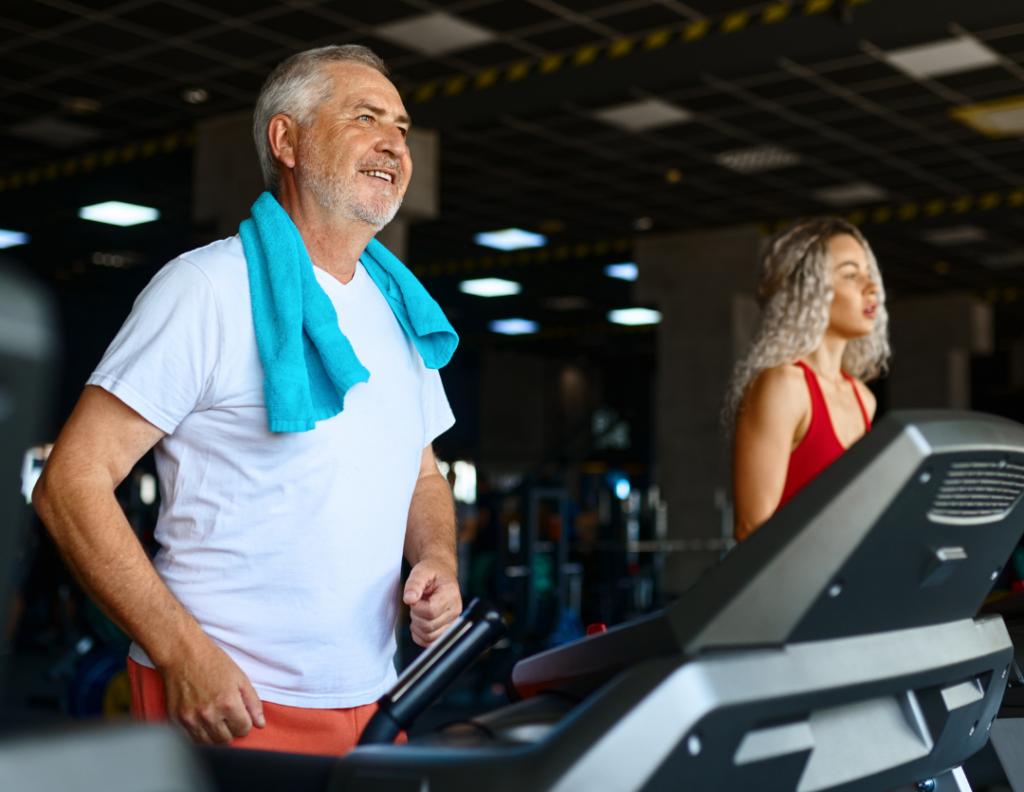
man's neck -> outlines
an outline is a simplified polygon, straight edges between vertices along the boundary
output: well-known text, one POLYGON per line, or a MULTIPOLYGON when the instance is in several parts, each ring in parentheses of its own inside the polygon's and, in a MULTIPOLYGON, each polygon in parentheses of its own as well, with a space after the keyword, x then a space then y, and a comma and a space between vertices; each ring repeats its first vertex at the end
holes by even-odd
POLYGON ((349 219, 325 209, 309 192, 296 190, 294 185, 284 181, 277 197, 280 204, 295 224, 302 238, 312 262, 343 284, 349 283, 355 274, 359 257, 375 234, 375 230, 368 223, 349 219))

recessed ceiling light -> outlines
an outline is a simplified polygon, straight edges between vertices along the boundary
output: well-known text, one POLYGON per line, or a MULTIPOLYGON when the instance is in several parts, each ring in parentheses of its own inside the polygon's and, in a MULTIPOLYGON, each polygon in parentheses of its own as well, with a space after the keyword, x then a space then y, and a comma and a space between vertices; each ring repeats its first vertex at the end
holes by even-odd
POLYGON ((657 98, 649 98, 641 100, 625 103, 601 109, 594 112, 594 117, 606 123, 631 132, 639 132, 684 123, 692 120, 693 116, 691 112, 678 106, 657 98))
POLYGON ((965 37, 948 39, 887 52, 884 57, 890 64, 912 77, 937 77, 969 71, 997 65, 1000 61, 999 54, 975 39, 965 37))
POLYGON ((989 235, 985 229, 972 225, 960 225, 930 229, 923 232, 922 237, 925 241, 935 246, 944 247, 968 244, 986 240, 989 235))
POLYGON ((636 264, 631 262, 606 265, 604 270, 605 274, 609 277, 627 281, 633 281, 637 279, 638 275, 638 268, 636 264))
POLYGON ((483 278, 462 281, 458 287, 461 292, 482 297, 495 297, 519 294, 522 290, 521 283, 498 278, 483 278))
POLYGON ((491 321, 488 326, 492 332, 507 335, 512 335, 533 334, 539 331, 539 325, 537 322, 520 318, 512 318, 491 321))
POLYGON ((547 244, 547 238, 543 235, 530 232, 515 227, 496 231, 478 233, 474 235, 474 240, 478 245, 506 251, 527 248, 541 247, 547 244))
POLYGON ((434 56, 490 42, 496 38, 496 34, 492 31, 446 13, 439 11, 405 19, 377 27, 375 32, 378 37, 424 55, 434 56))
POLYGON ((991 255, 981 260, 983 265, 992 269, 1004 269, 1024 265, 1024 249, 1016 249, 1002 253, 991 255))
POLYGON ((83 207, 79 209, 78 216, 83 219, 125 227, 157 220, 161 216, 158 209, 116 201, 108 201, 103 203, 83 207))
POLYGON ((636 325, 647 325, 660 323, 662 319, 662 315, 660 311, 644 308, 630 308, 609 311, 607 317, 608 321, 616 324, 633 326, 636 325))
POLYGON ((816 190, 812 194, 817 200, 833 206, 840 207, 858 204, 874 203, 888 199, 888 193, 876 185, 866 182, 854 182, 816 190))
POLYGON ((796 153, 774 145, 763 145, 754 147, 732 150, 720 153, 715 158, 715 162, 719 165, 739 173, 747 174, 761 172, 793 166, 800 162, 800 157, 796 153))
POLYGON ((28 243, 30 239, 29 235, 25 233, 2 229, 0 229, 0 249, 4 249, 28 243))
POLYGON ((989 137, 995 138, 1008 137, 1024 134, 1024 95, 953 108, 949 111, 951 116, 989 137))
POLYGON ((8 128, 6 133, 22 138, 42 143, 55 148, 69 148, 96 140, 101 137, 101 133, 96 129, 76 122, 54 117, 41 117, 8 128))
POLYGON ((206 102, 208 100, 209 96, 208 92, 202 87, 184 89, 181 94, 184 101, 191 104, 198 104, 206 102))

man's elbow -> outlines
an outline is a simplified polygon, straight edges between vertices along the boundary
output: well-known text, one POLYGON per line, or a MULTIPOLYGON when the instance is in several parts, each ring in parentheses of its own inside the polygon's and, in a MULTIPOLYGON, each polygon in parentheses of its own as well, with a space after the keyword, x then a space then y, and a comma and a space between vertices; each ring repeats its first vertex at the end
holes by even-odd
POLYGON ((48 483, 49 473, 45 469, 35 484, 31 494, 31 499, 32 505, 36 513, 47 528, 49 529, 52 521, 51 518, 53 514, 53 505, 51 501, 51 489, 48 483))

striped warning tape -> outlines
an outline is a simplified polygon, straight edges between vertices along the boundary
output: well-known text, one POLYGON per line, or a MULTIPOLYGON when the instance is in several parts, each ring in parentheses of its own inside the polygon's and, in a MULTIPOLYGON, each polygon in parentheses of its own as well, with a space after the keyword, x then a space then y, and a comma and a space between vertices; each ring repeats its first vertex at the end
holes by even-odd
POLYGON ((403 99, 418 103, 460 95, 469 88, 483 90, 502 83, 516 83, 530 76, 542 76, 555 73, 566 67, 583 67, 595 63, 601 58, 620 59, 638 50, 649 51, 661 49, 674 42, 689 43, 715 35, 731 35, 752 26, 771 26, 792 18, 817 15, 833 9, 849 8, 867 3, 872 0, 805 0, 801 2, 768 2, 720 15, 652 31, 641 38, 626 36, 602 45, 584 45, 573 51, 553 53, 542 57, 522 59, 500 68, 485 68, 471 75, 457 74, 442 80, 431 80, 402 87, 400 93, 403 99))
MULTIPOLYGON (((1004 191, 991 191, 980 194, 965 194, 952 198, 936 198, 925 201, 881 205, 867 208, 854 209, 845 215, 845 219, 857 226, 874 225, 882 225, 892 222, 934 218, 947 215, 961 215, 974 211, 989 211, 999 208, 1015 208, 1024 206, 1024 189, 1016 188, 1004 191)), ((761 230, 766 234, 773 233, 790 225, 794 220, 786 219, 770 222, 761 222, 761 230)))
POLYGON ((63 178, 89 173, 118 164, 128 164, 140 160, 145 160, 161 154, 171 154, 180 149, 194 147, 196 142, 196 132, 191 131, 166 134, 162 137, 133 142, 68 158, 60 162, 55 161, 10 172, 0 175, 0 193, 33 186, 63 178))

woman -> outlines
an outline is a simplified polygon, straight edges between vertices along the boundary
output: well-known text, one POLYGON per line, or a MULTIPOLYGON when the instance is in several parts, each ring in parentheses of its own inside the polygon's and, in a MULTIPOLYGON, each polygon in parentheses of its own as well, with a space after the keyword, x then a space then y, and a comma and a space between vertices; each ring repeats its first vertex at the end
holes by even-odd
POLYGON ((735 539, 743 540, 870 429, 877 402, 864 383, 884 373, 890 355, 881 275, 869 245, 856 227, 839 218, 819 218, 799 221, 771 239, 759 269, 758 300, 763 310, 763 323, 745 358, 736 367, 726 406, 727 427, 734 430, 734 466, 735 539))

